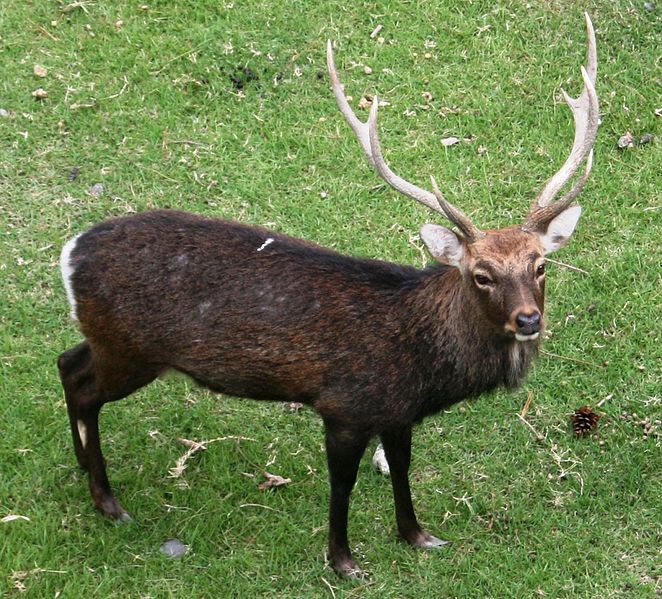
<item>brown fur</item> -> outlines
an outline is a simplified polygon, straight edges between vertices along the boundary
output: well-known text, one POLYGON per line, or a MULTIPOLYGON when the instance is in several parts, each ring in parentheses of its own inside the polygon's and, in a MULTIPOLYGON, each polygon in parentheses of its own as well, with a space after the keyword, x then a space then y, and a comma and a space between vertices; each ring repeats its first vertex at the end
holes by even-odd
POLYGON ((346 574, 357 569, 347 542, 347 510, 359 460, 370 437, 380 435, 391 467, 399 533, 414 546, 432 546, 436 540, 417 524, 407 482, 412 426, 425 416, 501 385, 512 387, 521 383, 537 350, 537 341, 519 343, 509 326, 518 310, 543 309, 543 282, 532 283, 536 256, 542 253, 536 237, 515 227, 491 233, 467 249, 468 257, 463 270, 439 264, 425 270, 341 255, 315 245, 259 228, 172 211, 157 211, 101 223, 80 237, 69 259, 74 271, 71 280, 80 326, 86 340, 61 355, 58 362, 65 392, 76 454, 81 465, 89 469, 92 498, 104 515, 122 519, 128 515, 114 497, 108 483, 98 435, 98 414, 102 404, 125 397, 169 368, 185 373, 208 388, 234 396, 307 403, 324 419, 331 484, 329 553, 334 568, 346 574), (499 283, 491 293, 476 287, 471 274, 476 263, 486 263, 499 283), (80 423, 86 432, 85 447, 79 435, 80 423))

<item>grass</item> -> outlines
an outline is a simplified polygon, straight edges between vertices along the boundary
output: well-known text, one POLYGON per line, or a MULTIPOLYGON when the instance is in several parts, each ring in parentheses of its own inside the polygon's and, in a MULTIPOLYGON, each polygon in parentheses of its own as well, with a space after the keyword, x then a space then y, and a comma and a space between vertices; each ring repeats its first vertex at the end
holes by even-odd
POLYGON ((0 596, 233 597, 655 597, 662 595, 662 437, 644 434, 639 421, 662 419, 660 142, 619 150, 615 142, 628 130, 638 137, 659 131, 659 7, 649 11, 642 2, 615 1, 527 3, 515 0, 452 2, 250 2, 75 2, 34 0, 0 5, 0 109, 0 277, 0 518, 13 513, 30 518, 0 523, 0 596), (389 161, 402 175, 423 185, 433 173, 448 196, 484 227, 502 226, 522 219, 537 189, 559 166, 572 144, 572 125, 558 88, 577 94, 585 51, 583 9, 589 9, 597 28, 602 121, 592 178, 581 198, 585 213, 569 248, 554 257, 583 271, 551 265, 548 278, 548 339, 524 389, 512 394, 497 392, 430 419, 416 430, 412 481, 420 519, 454 545, 438 553, 414 552, 396 540, 389 483, 364 460, 353 499, 349 533, 356 553, 373 578, 365 585, 340 580, 324 565, 328 488, 320 422, 311 412, 214 396, 178 378, 161 381, 103 412, 102 425, 111 481, 136 520, 128 526, 114 526, 95 513, 73 455, 55 358, 80 338, 70 321, 57 267, 60 247, 73 234, 106 217, 166 205, 270 226, 350 253, 423 265, 418 241, 410 238, 431 215, 382 186, 364 163, 360 150, 337 110, 324 73, 324 40, 338 40, 337 61, 354 106, 362 94, 378 92, 390 105, 381 110, 381 130, 389 161), (567 413, 606 398, 598 437, 573 438, 567 413), (251 438, 219 441, 190 460, 182 478, 167 475, 185 449, 176 438, 207 439, 226 436, 251 438), (264 469, 292 479, 292 485, 266 492, 257 489, 264 469), (158 549, 171 536, 191 547, 184 559, 169 560, 158 549), (530 393, 534 399, 526 418, 542 439, 516 417, 530 393), (449 135, 474 140, 443 149, 439 140, 449 135), (48 69, 45 79, 32 74, 35 63, 48 69), (36 100, 31 93, 41 86, 48 97, 36 100), (101 195, 89 193, 97 182, 104 186, 101 195))

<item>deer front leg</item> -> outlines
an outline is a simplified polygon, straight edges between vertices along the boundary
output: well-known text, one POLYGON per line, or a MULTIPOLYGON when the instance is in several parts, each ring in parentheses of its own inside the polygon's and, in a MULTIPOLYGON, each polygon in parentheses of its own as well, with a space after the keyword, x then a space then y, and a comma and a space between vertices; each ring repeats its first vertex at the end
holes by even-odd
POLYGON ((350 495, 356 480, 359 463, 364 452, 368 439, 364 434, 335 423, 325 421, 325 432, 326 448, 331 490, 329 518, 329 534, 328 557, 331 564, 335 571, 343 576, 359 579, 363 578, 364 574, 352 556, 349 546, 347 532, 349 503, 350 495))
POLYGON ((382 433, 380 436, 390 469, 391 479, 395 504, 396 519, 399 533, 401 537, 414 547, 431 549, 450 543, 437 538, 421 528, 417 521, 412 502, 408 476, 411 454, 411 426, 382 433))

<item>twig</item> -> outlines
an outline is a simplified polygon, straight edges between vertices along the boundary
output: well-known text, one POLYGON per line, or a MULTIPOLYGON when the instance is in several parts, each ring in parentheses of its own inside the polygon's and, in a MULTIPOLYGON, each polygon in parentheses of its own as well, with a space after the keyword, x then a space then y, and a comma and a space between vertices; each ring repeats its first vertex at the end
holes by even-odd
POLYGON ((610 394, 608 395, 597 403, 597 407, 602 407, 605 403, 613 398, 613 394, 610 394))
POLYGON ((566 263, 561 262, 557 260, 546 258, 546 261, 569 269, 572 270, 588 275, 588 271, 582 269, 578 267, 573 266, 566 263))
POLYGON ((534 397, 533 392, 534 391, 530 390, 528 392, 528 397, 520 413, 520 417, 523 418, 526 416, 529 410, 532 403, 534 397))
POLYGON ((563 360, 570 361, 602 369, 605 367, 599 364, 584 360, 572 357, 567 356, 563 356, 546 351, 541 349, 539 352, 550 357, 558 358, 563 360))
POLYGON ((381 31, 383 27, 383 25, 382 24, 378 24, 371 33, 370 36, 371 39, 374 39, 381 31))
POLYGON ((128 80, 126 76, 123 77, 124 81, 124 84, 119 92, 103 98, 101 98, 101 100, 105 100, 114 99, 122 95, 126 90, 129 84, 128 80))
POLYGON ((257 507, 266 509, 272 511, 276 512, 283 513, 282 510, 279 510, 262 504, 252 503, 244 503, 246 504, 242 504, 238 507, 242 508, 249 507, 257 507))
POLYGON ((160 75, 162 71, 166 69, 169 65, 178 60, 192 54, 196 52, 208 44, 210 40, 206 40, 197 46, 181 54, 174 57, 166 62, 161 68, 156 71, 152 72, 152 75, 156 76, 160 75))
POLYGON ((321 577, 322 581, 326 584, 330 591, 333 598, 334 599, 335 599, 336 596, 332 586, 331 585, 324 577, 321 577))
POLYGON ((193 145, 203 147, 208 147, 211 145, 193 140, 170 140, 169 143, 172 144, 176 144, 193 145))
POLYGON ((148 170, 165 179, 171 182, 179 184, 181 182, 177 180, 168 176, 153 168, 146 165, 141 165, 136 163, 138 167, 144 169, 148 170))
POLYGON ((545 440, 545 436, 538 432, 521 414, 517 414, 518 418, 527 426, 531 429, 535 436, 538 441, 542 441, 545 440))
POLYGON ((36 25, 36 27, 37 31, 38 31, 52 40, 56 42, 57 42, 61 40, 55 36, 42 26, 40 25, 36 25))

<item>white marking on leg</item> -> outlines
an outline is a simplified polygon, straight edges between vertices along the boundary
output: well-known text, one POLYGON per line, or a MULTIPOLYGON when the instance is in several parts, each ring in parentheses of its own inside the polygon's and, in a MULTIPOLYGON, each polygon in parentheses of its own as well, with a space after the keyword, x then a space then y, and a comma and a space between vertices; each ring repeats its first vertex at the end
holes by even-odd
POLYGON ((78 433, 80 438, 83 449, 87 448, 86 447, 87 441, 87 430, 86 426, 82 420, 78 419, 77 424, 78 433))
POLYGON ((64 285, 68 301, 71 307, 71 318, 77 320, 76 300, 72 283, 72 277, 75 271, 75 270, 71 263, 71 255, 76 246, 80 234, 66 243, 62 250, 60 258, 60 266, 64 285))
POLYGON ((374 453, 372 460, 373 465, 384 475, 390 475, 390 467, 386 458, 384 450, 382 444, 379 444, 374 453))
POLYGON ((270 237, 265 240, 265 242, 255 251, 260 252, 266 248, 269 245, 275 241, 274 238, 273 238, 270 237))

